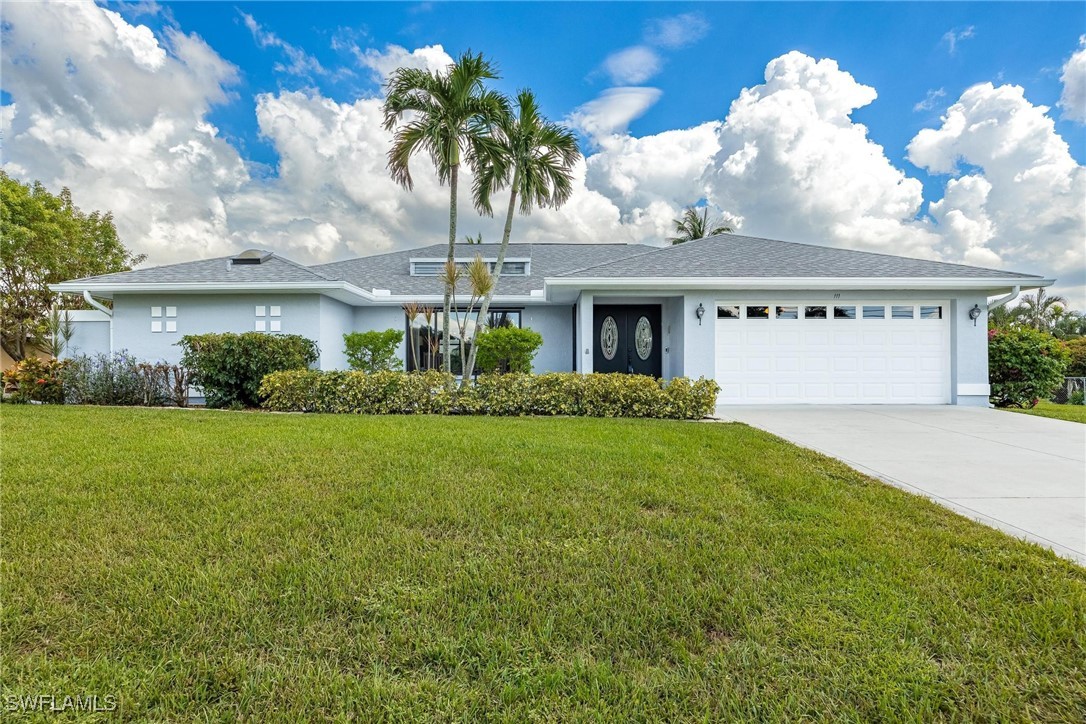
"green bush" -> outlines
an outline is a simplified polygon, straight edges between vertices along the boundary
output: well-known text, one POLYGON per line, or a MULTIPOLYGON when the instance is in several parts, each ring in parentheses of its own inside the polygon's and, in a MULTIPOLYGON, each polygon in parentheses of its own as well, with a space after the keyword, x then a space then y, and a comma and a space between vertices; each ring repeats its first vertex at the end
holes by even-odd
POLYGON ((345 343, 345 350, 351 369, 371 373, 401 369, 402 364, 395 354, 404 337, 404 332, 393 329, 380 331, 355 332, 343 335, 345 343))
POLYGON ((195 335, 187 335, 178 343, 183 351, 181 365, 191 372, 190 383, 203 389, 208 407, 258 407, 261 381, 268 374, 279 371, 304 369, 318 360, 319 352, 316 343, 302 336, 249 332, 195 335))
POLYGON ((989 331, 989 374, 991 386, 991 402, 998 407, 1034 407, 1039 399, 1046 398, 1061 384, 1070 355, 1064 344, 1047 333, 1023 326, 993 329, 989 331))
POLYGON ((64 401, 64 391, 62 375, 66 363, 55 359, 43 360, 33 357, 27 357, 3 373, 4 392, 9 393, 11 402, 18 403, 38 402, 61 405, 64 401))
POLYGON ((112 354, 100 353, 93 356, 81 355, 68 360, 62 374, 66 403, 71 404, 108 405, 155 405, 164 404, 165 395, 159 393, 154 385, 150 385, 140 369, 140 362, 124 350, 112 354))
POLYGON ((485 330, 479 334, 475 342, 477 347, 476 366, 482 373, 531 373, 532 363, 537 351, 543 342, 542 335, 528 328, 520 328, 509 326, 503 326, 485 330))
POLYGON ((1070 355, 1070 360, 1064 375, 1071 377, 1086 377, 1086 337, 1080 337, 1064 341, 1064 343, 1070 355))
POLYGON ((568 373, 481 375, 475 383, 462 388, 450 388, 451 377, 434 370, 423 373, 380 372, 370 375, 359 372, 327 372, 296 370, 270 374, 264 380, 260 391, 267 409, 278 411, 377 414, 411 414, 418 413, 510 416, 529 415, 561 415, 603 417, 640 417, 682 419, 699 419, 714 412, 719 389, 715 381, 702 379, 695 381, 679 378, 667 382, 641 375, 568 373))

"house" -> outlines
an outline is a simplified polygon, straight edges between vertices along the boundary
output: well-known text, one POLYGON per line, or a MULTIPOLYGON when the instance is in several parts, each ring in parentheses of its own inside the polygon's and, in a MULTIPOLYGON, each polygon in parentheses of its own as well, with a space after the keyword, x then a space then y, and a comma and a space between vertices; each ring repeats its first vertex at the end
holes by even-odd
MULTIPOLYGON (((508 251, 489 323, 527 326, 541 333, 545 342, 535 360, 535 371, 636 372, 669 378, 679 376, 716 378, 721 387, 719 403, 884 403, 988 405, 987 327, 988 298, 1049 285, 1054 281, 1038 276, 873 253, 726 234, 668 247, 622 244, 513 243, 508 251)), ((83 294, 99 311, 80 313, 68 354, 126 350, 143 359, 176 361, 181 354, 176 342, 187 333, 254 331, 301 334, 319 343, 321 369, 347 368, 342 337, 346 332, 409 328, 403 305, 411 302, 441 308, 445 245, 441 244, 306 267, 264 250, 94 277, 53 285, 56 291, 83 294), (111 299, 112 310, 96 302, 111 299)), ((399 353, 408 369, 434 364, 429 343, 440 335, 440 315, 414 319, 399 353)), ((457 260, 466 263, 477 255, 493 262, 498 245, 457 245, 457 260)), ((450 323, 454 336, 475 324, 461 313, 450 323)))

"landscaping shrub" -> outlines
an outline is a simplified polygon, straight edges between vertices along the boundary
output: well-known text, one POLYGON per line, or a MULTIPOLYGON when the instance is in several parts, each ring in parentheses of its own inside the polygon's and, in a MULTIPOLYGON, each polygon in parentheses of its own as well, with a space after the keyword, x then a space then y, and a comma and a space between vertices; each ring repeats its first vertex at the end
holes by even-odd
POLYGON ((682 378, 666 381, 639 375, 570 373, 481 375, 475 383, 459 389, 450 389, 448 375, 433 370, 422 373, 379 372, 371 375, 359 372, 327 372, 297 370, 269 374, 260 388, 265 408, 277 411, 377 414, 409 414, 418 413, 510 416, 527 415, 561 415, 603 417, 641 417, 683 419, 698 419, 713 413, 719 388, 715 381, 703 379, 693 381, 682 378))
POLYGON ((1070 355, 1070 360, 1064 374, 1070 377, 1086 377, 1086 336, 1065 341, 1065 345, 1070 355))
POLYGON ((101 353, 93 356, 82 355, 68 360, 62 373, 65 401, 69 404, 109 405, 153 405, 162 404, 154 389, 148 387, 147 381, 136 358, 123 350, 112 354, 101 353))
POLYGON ((1064 344, 1047 333, 1023 326, 989 330, 989 371, 991 387, 991 402, 998 407, 1033 407, 1039 399, 1048 397, 1062 382, 1070 355, 1064 344))
POLYGON ((191 372, 191 384, 202 387, 208 407, 256 407, 259 403, 260 383, 267 374, 280 371, 304 369, 318 360, 319 352, 315 342, 299 335, 274 335, 257 332, 187 335, 179 343, 183 350, 182 366, 191 372))
POLYGON ((38 402, 54 404, 62 404, 64 400, 64 390, 62 378, 65 362, 52 359, 48 360, 41 360, 35 357, 27 357, 3 373, 4 392, 9 393, 11 402, 18 403, 38 402))
POLYGON ((352 369, 368 373, 401 369, 402 365, 396 353, 397 349, 404 337, 404 332, 393 329, 380 331, 355 332, 343 335, 345 343, 345 352, 352 369))
POLYGON ((543 341, 541 334, 530 329, 507 326, 488 329, 480 333, 475 342, 477 347, 476 366, 482 373, 530 373, 532 369, 532 362, 543 341))

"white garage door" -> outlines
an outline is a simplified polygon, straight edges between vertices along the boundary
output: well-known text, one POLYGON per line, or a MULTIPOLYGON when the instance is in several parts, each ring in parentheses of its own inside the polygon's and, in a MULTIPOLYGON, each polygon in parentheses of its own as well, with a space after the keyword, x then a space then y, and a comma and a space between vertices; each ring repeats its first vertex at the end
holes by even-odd
POLYGON ((950 369, 948 303, 935 301, 930 303, 848 302, 775 303, 770 300, 757 304, 722 301, 717 303, 716 338, 716 378, 721 387, 720 404, 818 403, 823 404, 941 404, 949 402, 950 369))

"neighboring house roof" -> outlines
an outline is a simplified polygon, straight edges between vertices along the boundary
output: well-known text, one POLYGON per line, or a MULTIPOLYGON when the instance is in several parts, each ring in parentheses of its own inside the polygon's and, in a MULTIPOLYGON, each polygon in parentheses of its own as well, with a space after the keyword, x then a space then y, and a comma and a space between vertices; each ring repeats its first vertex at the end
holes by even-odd
MULTIPOLYGON (((545 278, 560 276, 577 269, 630 258, 656 251, 657 247, 635 244, 524 243, 510 245, 506 255, 507 260, 530 259, 530 274, 526 276, 502 276, 498 290, 500 295, 527 295, 534 291, 543 291, 545 278)), ((363 289, 386 289, 393 295, 442 295, 444 286, 439 276, 411 276, 410 259, 446 259, 448 246, 444 243, 425 247, 357 258, 349 260, 318 265, 311 268, 331 278, 343 280, 363 289)), ((487 260, 496 258, 501 244, 458 245, 454 254, 457 259, 469 260, 478 255, 487 260)))
POLYGON ((839 277, 858 278, 952 278, 1026 280, 1041 279, 1034 275, 868 252, 729 234, 723 234, 663 248, 654 248, 651 253, 628 259, 607 262, 568 273, 562 276, 579 279, 592 278, 605 279, 628 278, 800 278, 839 277))

